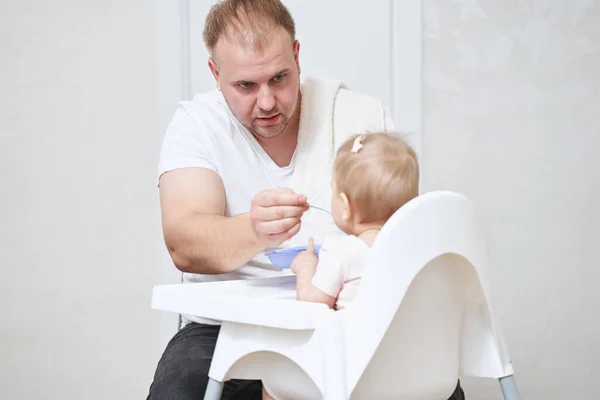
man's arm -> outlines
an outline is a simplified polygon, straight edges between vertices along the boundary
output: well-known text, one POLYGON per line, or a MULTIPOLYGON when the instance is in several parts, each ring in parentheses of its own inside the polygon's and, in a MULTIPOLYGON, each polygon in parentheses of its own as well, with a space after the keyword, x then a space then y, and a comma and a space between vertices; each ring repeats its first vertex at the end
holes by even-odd
POLYGON ((177 268, 184 272, 208 274, 218 274, 230 272, 242 266, 258 253, 270 245, 277 245, 295 235, 300 230, 300 217, 307 207, 301 204, 305 199, 286 188, 259 193, 254 199, 251 212, 232 217, 225 217, 225 190, 220 177, 216 172, 205 168, 183 168, 164 173, 160 179, 160 193, 163 233, 168 250, 177 268))

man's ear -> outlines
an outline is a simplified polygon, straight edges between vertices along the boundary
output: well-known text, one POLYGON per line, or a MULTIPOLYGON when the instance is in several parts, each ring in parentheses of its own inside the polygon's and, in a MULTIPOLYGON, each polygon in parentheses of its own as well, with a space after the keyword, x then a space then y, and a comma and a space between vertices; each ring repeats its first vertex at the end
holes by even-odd
POLYGON ((353 213, 348 196, 345 193, 341 192, 343 193, 339 193, 339 195, 342 201, 343 208, 342 215, 342 219, 347 222, 352 220, 353 213))
POLYGON ((301 73, 301 69, 299 60, 300 44, 298 40, 295 40, 293 44, 294 59, 298 69, 298 73, 300 74, 301 73))
POLYGON ((208 61, 208 65, 211 72, 215 80, 217 88, 221 91, 219 76, 219 72, 217 64, 215 60, 211 57, 209 57, 208 61))

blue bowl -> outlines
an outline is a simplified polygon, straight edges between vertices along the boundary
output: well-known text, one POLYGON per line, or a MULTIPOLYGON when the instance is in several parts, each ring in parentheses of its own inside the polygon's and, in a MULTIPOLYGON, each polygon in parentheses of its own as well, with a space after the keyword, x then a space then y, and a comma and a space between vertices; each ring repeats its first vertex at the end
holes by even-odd
MULTIPOLYGON (((268 257, 272 264, 282 269, 286 269, 290 267, 293 260, 298 254, 307 249, 307 245, 303 246, 300 246, 283 249, 274 250, 266 253, 267 258, 268 257)), ((315 245, 315 255, 318 257, 321 245, 315 245)))

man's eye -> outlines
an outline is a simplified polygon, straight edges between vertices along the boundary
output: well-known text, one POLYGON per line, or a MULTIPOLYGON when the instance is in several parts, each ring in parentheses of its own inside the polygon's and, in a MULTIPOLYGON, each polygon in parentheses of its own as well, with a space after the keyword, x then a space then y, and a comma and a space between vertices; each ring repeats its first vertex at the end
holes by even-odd
POLYGON ((250 82, 243 82, 239 83, 240 84, 238 85, 242 88, 246 89, 251 87, 252 85, 252 83, 250 82))
POLYGON ((273 76, 273 80, 276 82, 278 82, 282 81, 285 76, 284 74, 280 74, 274 77, 273 76))

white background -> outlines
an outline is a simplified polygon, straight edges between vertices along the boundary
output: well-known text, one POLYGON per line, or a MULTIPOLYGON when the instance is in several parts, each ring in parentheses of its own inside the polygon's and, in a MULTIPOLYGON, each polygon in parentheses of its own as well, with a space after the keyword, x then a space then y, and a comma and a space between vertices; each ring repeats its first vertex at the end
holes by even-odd
MULTIPOLYGON (((8 0, 0 5, 0 163, 2 182, 0 212, 0 399, 144 399, 159 355, 175 327, 176 317, 150 310, 151 289, 154 284, 178 281, 178 273, 171 267, 162 243, 156 185, 156 162, 163 133, 179 98, 213 87, 201 39, 202 21, 211 2, 192 0, 189 10, 189 53, 181 33, 182 21, 178 1, 161 1, 45 2, 8 0)), ((594 376, 599 374, 599 263, 594 251, 599 237, 599 120, 596 114, 600 100, 600 9, 595 1, 509 2, 448 1, 287 1, 298 25, 303 73, 339 77, 353 88, 381 98, 391 110, 402 130, 415 131, 416 146, 421 146, 424 190, 451 189, 465 193, 477 203, 487 224, 491 242, 493 287, 498 313, 511 353, 524 399, 595 399, 594 376)), ((500 399, 497 383, 465 379, 468 398, 500 399)))

